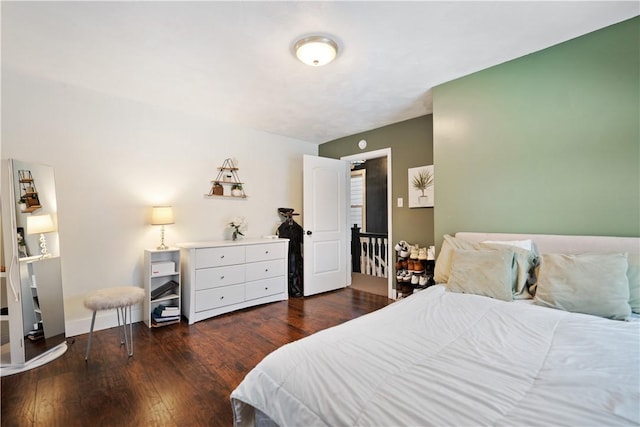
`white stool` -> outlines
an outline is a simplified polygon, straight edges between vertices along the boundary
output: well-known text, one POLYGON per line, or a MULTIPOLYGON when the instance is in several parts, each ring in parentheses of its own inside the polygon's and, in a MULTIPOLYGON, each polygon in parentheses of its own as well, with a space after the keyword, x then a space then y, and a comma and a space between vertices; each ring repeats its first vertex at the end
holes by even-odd
POLYGON ((133 341, 131 319, 131 306, 140 302, 144 299, 145 295, 144 289, 132 286, 127 286, 123 287, 116 287, 103 289, 92 292, 84 299, 84 306, 93 311, 90 333, 85 359, 88 360, 92 339, 92 334, 95 322, 96 314, 98 310, 116 309, 118 317, 118 327, 120 327, 120 314, 122 313, 123 324, 120 333, 120 344, 125 344, 127 352, 129 356, 133 356, 133 341), (126 323, 127 325, 127 307, 129 315, 129 338, 127 338, 126 323))

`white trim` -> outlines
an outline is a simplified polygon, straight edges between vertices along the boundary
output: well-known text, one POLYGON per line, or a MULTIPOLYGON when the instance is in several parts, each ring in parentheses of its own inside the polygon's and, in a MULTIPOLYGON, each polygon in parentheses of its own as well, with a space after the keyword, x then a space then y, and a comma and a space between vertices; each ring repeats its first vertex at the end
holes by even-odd
MULTIPOLYGON (((91 323, 92 311, 87 310, 87 315, 83 317, 72 320, 65 323, 65 334, 67 337, 71 337, 89 333, 91 323)), ((116 309, 112 309, 108 310, 99 310, 97 313, 94 328, 94 332, 101 330, 113 328, 118 326, 118 321, 116 309)), ((142 322, 143 320, 143 311, 138 303, 137 305, 132 306, 131 318, 133 323, 142 322)))
POLYGON ((387 161, 387 195, 388 217, 388 235, 387 256, 388 282, 388 297, 391 299, 396 299, 397 297, 395 289, 393 289, 395 274, 391 274, 391 268, 393 259, 391 249, 393 245, 392 230, 392 166, 391 147, 342 157, 341 160, 349 161, 358 160, 365 160, 386 157, 387 161))

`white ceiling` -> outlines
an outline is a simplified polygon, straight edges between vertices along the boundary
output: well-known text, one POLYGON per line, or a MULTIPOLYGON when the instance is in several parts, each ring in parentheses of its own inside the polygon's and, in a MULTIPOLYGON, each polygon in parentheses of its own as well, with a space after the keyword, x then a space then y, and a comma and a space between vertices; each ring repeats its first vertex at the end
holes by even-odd
POLYGON ((638 15, 640 11, 639 1, 504 2, 433 2, 429 1, 399 2, 237 2, 2 2, 2 66, 48 79, 146 103, 170 108, 315 143, 320 143, 432 112, 430 87, 527 54, 638 15), (296 60, 291 48, 298 38, 315 33, 332 36, 341 48, 337 60, 323 67, 311 68, 296 60))

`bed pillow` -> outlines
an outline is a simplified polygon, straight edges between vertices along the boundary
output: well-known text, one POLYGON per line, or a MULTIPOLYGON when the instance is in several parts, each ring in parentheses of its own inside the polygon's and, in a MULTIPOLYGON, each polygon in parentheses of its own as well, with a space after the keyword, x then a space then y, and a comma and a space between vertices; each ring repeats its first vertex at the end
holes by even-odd
POLYGON ((539 263, 539 258, 532 241, 525 241, 530 243, 524 247, 518 243, 523 241, 521 241, 485 241, 480 244, 481 247, 498 248, 508 246, 514 250, 514 259, 516 268, 513 279, 513 294, 515 299, 529 299, 533 298, 533 291, 530 292, 530 286, 534 284, 536 280, 535 269, 539 263), (533 249, 525 249, 529 247, 533 249))
POLYGON ((481 243, 496 244, 500 244, 518 247, 530 251, 537 251, 534 244, 533 240, 486 240, 481 243))
POLYGON ((455 249, 478 249, 478 245, 464 240, 453 237, 449 235, 444 235, 444 240, 439 254, 437 258, 434 270, 434 280, 438 283, 445 284, 448 282, 455 249))
POLYGON ((568 311, 589 314, 607 318, 622 320, 628 317, 631 311, 629 304, 629 282, 626 275, 628 267, 627 253, 585 253, 583 254, 543 254, 541 258, 535 300, 536 304, 568 311))
POLYGON ((512 301, 513 297, 512 285, 513 281, 514 249, 509 247, 495 249, 473 250, 456 249, 453 254, 450 273, 446 289, 452 292, 467 293, 486 296, 506 301, 512 301))
POLYGON ((640 254, 636 253, 634 254, 628 254, 628 265, 627 276, 629 283, 629 289, 630 293, 629 302, 632 312, 640 314, 640 254))

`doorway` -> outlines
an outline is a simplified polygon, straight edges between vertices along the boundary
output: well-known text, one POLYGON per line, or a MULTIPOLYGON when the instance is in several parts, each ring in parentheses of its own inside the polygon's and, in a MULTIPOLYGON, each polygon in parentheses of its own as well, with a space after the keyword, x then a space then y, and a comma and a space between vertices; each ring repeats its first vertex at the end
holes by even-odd
MULTIPOLYGON (((344 156, 340 159, 350 162, 365 161, 375 159, 386 159, 386 185, 387 229, 387 241, 385 258, 387 261, 387 298, 396 299, 396 293, 393 287, 394 279, 391 273, 392 269, 390 264, 393 260, 391 247, 393 247, 392 230, 392 209, 391 199, 392 179, 391 156, 391 147, 383 149, 360 153, 355 155, 344 156)), ((352 271, 352 284, 355 284, 361 278, 359 277, 354 280, 354 275, 357 274, 352 271)), ((351 236, 348 236, 350 241, 351 236)))

